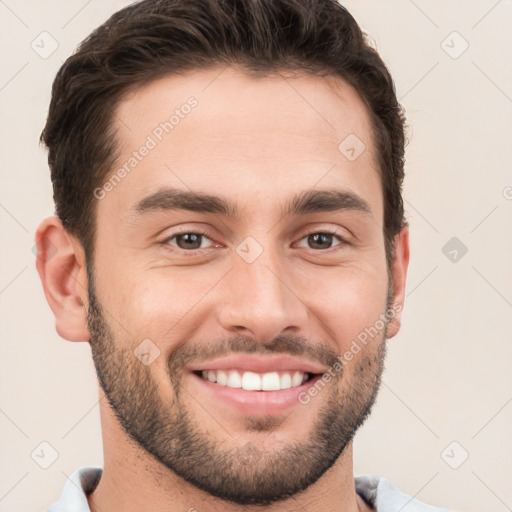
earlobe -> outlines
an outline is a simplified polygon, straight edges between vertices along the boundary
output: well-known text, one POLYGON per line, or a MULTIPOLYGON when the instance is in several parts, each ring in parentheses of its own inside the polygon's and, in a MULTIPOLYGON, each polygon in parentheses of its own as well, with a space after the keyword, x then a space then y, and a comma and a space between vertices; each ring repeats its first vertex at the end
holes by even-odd
POLYGON ((395 236, 394 245, 394 256, 391 270, 393 277, 393 294, 394 300, 392 305, 393 315, 387 326, 386 333, 386 338, 392 338, 399 332, 401 324, 401 313, 404 305, 406 281, 410 254, 409 253, 409 231, 408 226, 404 226, 399 233, 395 236))
POLYGON ((36 267, 39 274, 47 301, 54 314, 56 321, 56 330, 61 337, 70 341, 89 341, 90 336, 87 324, 86 306, 87 302, 87 277, 84 252, 80 244, 64 229, 60 220, 55 215, 44 220, 40 225, 36 233, 37 254, 36 267))

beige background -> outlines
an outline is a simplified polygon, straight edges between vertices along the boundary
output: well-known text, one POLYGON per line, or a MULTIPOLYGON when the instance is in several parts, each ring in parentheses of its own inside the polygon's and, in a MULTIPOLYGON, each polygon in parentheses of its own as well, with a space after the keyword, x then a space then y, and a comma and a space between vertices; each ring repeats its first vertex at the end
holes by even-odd
MULTIPOLYGON (((395 78, 398 95, 406 108, 411 126, 404 197, 411 228, 412 254, 402 332, 389 343, 389 357, 378 404, 355 440, 355 474, 371 473, 387 477, 403 490, 424 501, 469 512, 512 510, 512 448, 509 434, 512 430, 511 342, 512 322, 512 172, 512 73, 510 55, 512 44, 512 2, 508 0, 450 1, 416 0, 370 1, 352 0, 344 3, 362 26, 370 34, 395 78), (453 263, 441 249, 454 236, 469 249, 453 263)), ((67 478, 77 467, 102 464, 97 388, 88 343, 68 343, 58 337, 34 265, 34 231, 41 219, 52 213, 51 188, 45 153, 38 146, 38 137, 44 124, 53 77, 63 61, 92 29, 128 1, 25 1, 4 0, 0 2, 1 73, 0 78, 1 181, 0 214, 2 261, 0 280, 1 331, 0 433, 0 512, 42 511, 58 497, 67 478), (45 440, 58 452, 58 459, 47 469, 40 468, 30 455, 45 440), (58 49, 44 60, 30 46, 46 30, 58 43, 58 49)))

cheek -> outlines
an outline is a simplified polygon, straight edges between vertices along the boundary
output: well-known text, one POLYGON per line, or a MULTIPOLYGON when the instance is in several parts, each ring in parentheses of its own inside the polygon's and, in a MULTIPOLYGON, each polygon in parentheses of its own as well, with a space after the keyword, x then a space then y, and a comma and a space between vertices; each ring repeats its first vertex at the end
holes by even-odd
POLYGON ((118 273, 115 278, 108 279, 108 285, 105 289, 105 303, 115 318, 124 325, 132 338, 142 339, 149 338, 160 344, 167 340, 172 339, 186 327, 195 309, 201 310, 200 304, 203 299, 214 286, 219 277, 214 273, 199 272, 195 275, 167 268, 157 269, 144 269, 138 270, 130 267, 130 272, 118 273))
POLYGON ((356 269, 339 269, 328 278, 316 279, 314 289, 310 286, 302 291, 304 297, 308 297, 306 304, 318 322, 318 328, 328 336, 333 337, 337 344, 336 351, 341 352, 346 350, 357 337, 366 330, 373 327, 382 332, 380 316, 385 310, 387 291, 387 276, 385 272, 381 273, 360 269, 355 270, 356 269))

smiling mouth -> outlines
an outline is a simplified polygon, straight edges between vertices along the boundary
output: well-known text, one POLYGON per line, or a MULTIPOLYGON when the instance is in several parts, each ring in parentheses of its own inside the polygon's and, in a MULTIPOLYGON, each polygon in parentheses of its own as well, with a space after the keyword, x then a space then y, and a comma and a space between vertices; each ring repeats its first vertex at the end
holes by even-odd
POLYGON ((194 374, 203 379, 221 386, 225 386, 230 388, 241 389, 249 391, 277 391, 297 387, 318 375, 316 374, 297 370, 295 371, 276 371, 264 373, 259 373, 248 371, 242 371, 233 369, 227 370, 201 370, 193 371, 194 374))

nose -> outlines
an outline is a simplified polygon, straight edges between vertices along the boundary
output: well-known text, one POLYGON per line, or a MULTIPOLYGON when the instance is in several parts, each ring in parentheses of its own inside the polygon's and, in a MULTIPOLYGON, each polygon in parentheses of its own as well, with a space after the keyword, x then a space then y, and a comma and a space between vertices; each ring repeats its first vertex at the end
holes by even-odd
POLYGON ((293 288, 289 271, 284 270, 285 265, 280 265, 262 256, 253 262, 248 263, 240 259, 234 262, 234 266, 227 276, 223 286, 222 296, 219 301, 217 313, 219 322, 225 330, 250 337, 259 342, 268 342, 286 331, 296 334, 306 329, 308 318, 308 309, 304 301, 293 288))

